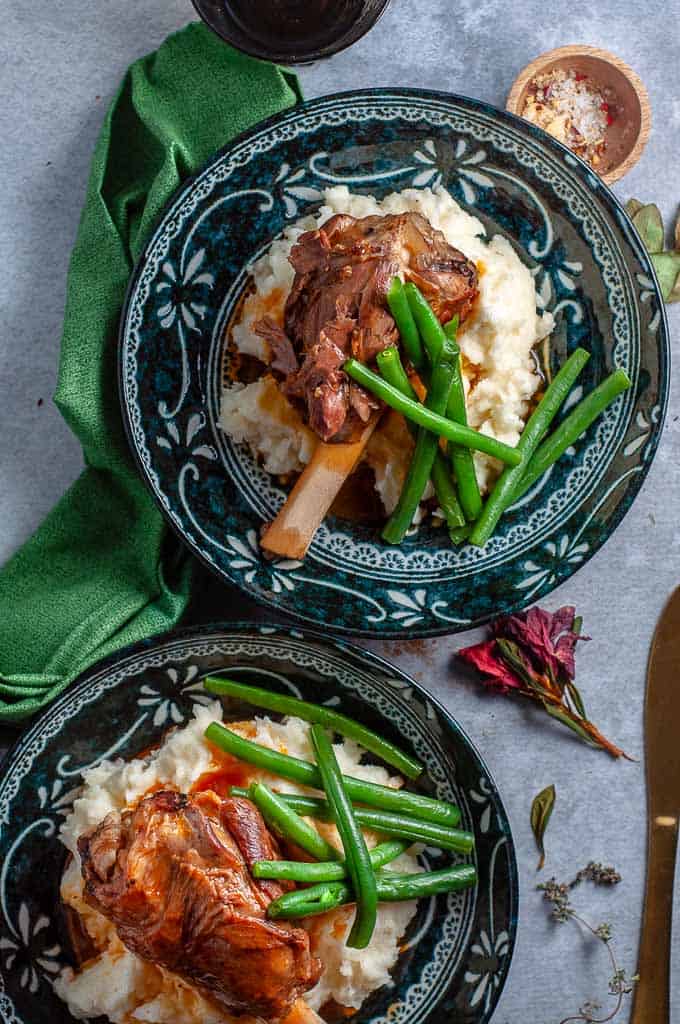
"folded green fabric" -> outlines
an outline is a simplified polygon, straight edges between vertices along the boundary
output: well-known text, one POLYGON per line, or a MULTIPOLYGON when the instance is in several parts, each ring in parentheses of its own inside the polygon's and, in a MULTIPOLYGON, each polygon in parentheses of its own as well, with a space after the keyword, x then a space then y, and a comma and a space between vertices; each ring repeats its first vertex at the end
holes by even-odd
POLYGON ((193 560, 169 531, 133 465, 124 435, 118 400, 116 353, 118 320, 131 268, 161 211, 177 186, 234 135, 300 99, 296 77, 274 66, 248 58, 229 47, 200 24, 193 24, 166 40, 159 49, 131 66, 107 115, 95 152, 80 227, 71 260, 56 402, 82 444, 87 468, 33 536, 0 572, 0 722, 20 721, 46 704, 85 668, 122 646, 175 626, 188 601, 193 560))

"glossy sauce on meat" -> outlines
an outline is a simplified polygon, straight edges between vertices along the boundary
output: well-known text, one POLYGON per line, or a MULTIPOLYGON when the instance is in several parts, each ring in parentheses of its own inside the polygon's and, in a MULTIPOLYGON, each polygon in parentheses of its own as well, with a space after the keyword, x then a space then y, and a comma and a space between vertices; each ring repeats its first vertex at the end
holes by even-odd
POLYGON ((239 759, 223 753, 218 754, 214 752, 213 757, 218 757, 220 762, 219 767, 203 774, 194 784, 191 789, 191 795, 209 790, 221 797, 226 797, 230 796, 231 787, 237 787, 246 788, 250 785, 253 775, 249 765, 239 759))
POLYGON ((188 797, 173 791, 160 791, 142 800, 135 810, 110 814, 78 842, 87 901, 113 922, 122 942, 135 954, 180 975, 215 1003, 235 1012, 248 1013, 276 1023, 284 1018, 299 996, 315 984, 323 966, 310 954, 308 933, 285 922, 279 923, 266 919, 267 904, 288 887, 286 883, 253 880, 248 867, 258 859, 279 859, 278 847, 252 802, 235 798, 223 799, 210 790, 188 797))

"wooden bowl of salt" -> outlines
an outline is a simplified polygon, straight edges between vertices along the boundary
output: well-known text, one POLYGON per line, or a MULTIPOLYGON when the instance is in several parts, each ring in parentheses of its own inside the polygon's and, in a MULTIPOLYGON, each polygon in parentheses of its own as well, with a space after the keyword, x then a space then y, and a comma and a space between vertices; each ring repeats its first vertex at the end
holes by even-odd
POLYGON ((647 90, 638 75, 618 57, 602 49, 583 45, 569 45, 545 53, 529 64, 516 79, 508 95, 506 109, 544 128, 584 159, 608 185, 617 181, 637 163, 648 140, 651 124, 651 112, 647 90))

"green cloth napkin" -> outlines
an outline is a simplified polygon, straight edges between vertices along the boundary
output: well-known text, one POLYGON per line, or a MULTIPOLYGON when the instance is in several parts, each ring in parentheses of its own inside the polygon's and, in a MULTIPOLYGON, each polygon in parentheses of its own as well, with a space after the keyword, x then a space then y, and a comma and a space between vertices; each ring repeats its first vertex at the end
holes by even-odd
POLYGON ((116 366, 118 320, 132 266, 166 202, 180 183, 234 135, 300 99, 296 77, 272 65, 251 59, 230 48, 201 24, 192 24, 166 40, 157 51, 131 65, 108 112, 95 150, 81 223, 71 259, 56 401, 64 418, 82 443, 86 468, 37 532, 0 572, 0 722, 18 722, 44 706, 84 669, 122 646, 175 626, 189 599, 193 559, 169 531, 130 459, 119 407, 116 366))

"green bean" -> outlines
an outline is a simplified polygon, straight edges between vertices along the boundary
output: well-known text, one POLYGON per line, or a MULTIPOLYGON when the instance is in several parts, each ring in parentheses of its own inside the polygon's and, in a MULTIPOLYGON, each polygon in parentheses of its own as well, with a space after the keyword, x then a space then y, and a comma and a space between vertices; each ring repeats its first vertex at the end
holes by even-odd
POLYGON ((349 376, 367 390, 374 394, 386 404, 417 424, 448 440, 485 453, 512 466, 520 464, 522 460, 520 451, 492 438, 433 413, 418 403, 407 398, 399 391, 388 384, 378 375, 356 360, 351 358, 345 362, 343 369, 349 376))
POLYGON ((631 381, 622 369, 617 369, 596 387, 591 393, 581 400, 548 437, 538 447, 528 463, 524 474, 512 495, 511 503, 517 501, 564 453, 588 428, 616 397, 631 386, 631 381))
POLYGON ((252 784, 249 792, 251 798, 259 809, 265 821, 279 834, 320 861, 341 860, 341 854, 333 845, 328 842, 288 804, 279 795, 260 782, 252 784))
MULTIPOLYGON (((465 525, 465 520, 447 463, 442 451, 438 448, 431 472, 431 479, 439 505, 444 515, 449 529, 456 529, 465 525)), ((384 380, 400 391, 406 397, 418 402, 418 397, 410 382, 401 362, 398 350, 394 346, 390 346, 377 356, 377 363, 379 371, 384 380)), ((407 419, 406 424, 413 436, 417 438, 418 428, 407 419)))
MULTIPOLYGON (((421 426, 418 435, 415 448, 397 504, 382 532, 383 539, 392 544, 400 544, 410 527, 431 474, 432 467, 439 447, 439 438, 421 426)), ((425 408, 442 416, 446 409, 455 371, 457 353, 450 340, 446 339, 432 372, 431 380, 425 403, 425 408)))
MULTIPOLYGON (((230 796, 239 798, 250 799, 250 791, 249 787, 230 786, 229 791, 230 796)), ((295 802, 291 803, 291 801, 287 798, 294 795, 298 799, 297 794, 285 794, 277 791, 279 796, 287 802, 300 813, 309 817, 309 811, 304 809, 301 810, 299 805, 295 802)), ((319 798, 304 798, 305 800, 309 799, 313 799, 317 800, 319 798)), ((301 796, 299 799, 303 799, 301 796)))
MULTIPOLYGON (((290 897, 286 902, 285 906, 290 907, 319 902, 328 903, 329 901, 328 897, 333 895, 346 884, 345 880, 325 883, 318 883, 306 888, 298 888, 286 894, 290 897)), ((336 902, 335 897, 332 902, 336 902)))
POLYGON ((478 879, 474 865, 454 865, 437 871, 413 874, 397 873, 385 871, 379 873, 376 877, 378 888, 379 899, 386 902, 404 901, 467 888, 475 884, 478 879))
MULTIPOLYGON (((443 328, 434 312, 425 298, 415 284, 408 282, 403 288, 415 323, 432 366, 434 366, 439 357, 446 338, 443 328)), ((458 348, 454 337, 453 341, 458 352, 458 348)))
MULTIPOLYGON (((440 505, 445 513, 449 530, 465 526, 465 521, 475 519, 481 510, 481 498, 476 478, 472 454, 468 449, 459 445, 450 445, 452 465, 458 486, 457 492, 451 480, 443 455, 439 449, 431 477, 440 505), (444 502, 440 496, 438 484, 444 494, 444 502), (451 514, 446 511, 448 503, 451 514)), ((459 355, 446 411, 447 418, 467 426, 464 391, 460 367, 459 355)), ((432 328, 428 353, 431 362, 437 358, 443 346, 442 333, 432 328)), ((378 366, 384 378, 408 397, 415 398, 415 393, 409 383, 409 391, 404 390, 402 383, 395 374, 392 378, 382 371, 381 363, 378 358, 378 366)), ((458 320, 457 316, 443 328, 443 335, 455 343, 458 320)), ((419 372, 422 380, 429 388, 430 376, 428 368, 424 366, 419 372)), ((415 291, 427 306, 426 302, 416 287, 415 291)))
POLYGON ((449 530, 449 535, 451 542, 455 545, 461 544, 468 539, 472 531, 474 524, 468 524, 458 529, 453 529, 449 530))
MULTIPOLYGON (((472 521, 478 516, 482 506, 482 502, 477 481, 472 452, 467 447, 449 442, 448 449, 451 460, 451 466, 457 485, 456 498, 463 520, 459 525, 463 526, 468 521, 472 521)), ((464 391, 459 365, 457 364, 445 416, 452 421, 467 427, 464 391)), ((420 373, 424 383, 430 383, 429 371, 425 369, 420 373)), ((447 478, 452 477, 447 468, 447 478)))
MULTIPOLYGON (((376 356, 376 362, 381 376, 391 385, 399 390, 405 396, 414 401, 419 401, 418 395, 413 387, 405 370, 396 346, 389 346, 376 356)), ((418 428, 406 420, 410 432, 415 433, 418 428)))
POLYGON ((288 919, 318 915, 337 908, 345 902, 350 902, 343 897, 352 893, 351 887, 342 882, 322 883, 304 889, 300 889, 284 894, 287 898, 284 903, 282 896, 274 900, 267 906, 267 916, 273 919, 277 918, 288 919))
POLYGON ((470 537, 470 543, 480 547, 485 545, 493 532, 500 518, 511 502, 514 491, 525 474, 528 463, 589 357, 589 353, 578 347, 556 375, 524 427, 517 448, 521 456, 521 465, 504 470, 496 482, 470 537))
MULTIPOLYGON (((340 881, 339 883, 330 883, 326 892, 320 895, 318 900, 301 900, 289 903, 282 903, 282 896, 272 901, 267 908, 267 916, 271 919, 295 919, 316 916, 326 913, 352 901, 352 889, 340 881), (337 887, 331 889, 331 884, 337 887)), ((300 890, 300 896, 310 891, 310 889, 300 890)))
POLYGON ((387 302, 399 332, 401 342, 405 352, 417 371, 424 363, 424 354, 418 330, 415 322, 400 277, 394 277, 387 294, 387 302))
POLYGON ((410 779, 417 779, 422 772, 422 765, 409 755, 365 726, 334 710, 289 696, 223 678, 209 677, 204 681, 205 689, 214 694, 231 696, 246 701, 254 706, 297 717, 305 721, 319 723, 342 735, 350 738, 410 779))
POLYGON ((460 319, 458 313, 452 317, 452 319, 443 325, 443 329, 445 336, 455 343, 458 348, 457 339, 458 332, 460 325, 460 319))
MULTIPOLYGON (((384 902, 396 902, 417 899, 471 887, 478 880, 474 865, 456 865, 439 871, 408 874, 381 872, 376 875, 376 884, 378 899, 384 902)), ((284 894, 269 905, 267 913, 270 918, 278 919, 296 918, 324 913, 354 899, 350 885, 338 882, 284 894)))
MULTIPOLYGON (((357 820, 362 826, 384 834, 408 839, 412 842, 422 842, 440 849, 450 849, 465 853, 470 851, 474 843, 474 836, 469 832, 412 818, 407 815, 355 806, 354 811, 357 820)), ((296 810, 299 814, 325 821, 333 820, 332 814, 326 802, 318 798, 288 794, 279 794, 283 800, 296 810)), ((233 786, 230 791, 231 795, 249 797, 249 790, 233 786)))
MULTIPOLYGON (((412 385, 405 370, 396 346, 389 346, 376 356, 376 362, 381 376, 391 385, 399 390, 406 397, 414 401, 419 401, 418 395, 412 385)), ((411 422, 406 421, 408 429, 415 435, 417 428, 411 422)))
POLYGON ((458 529, 465 525, 465 518, 461 508, 453 479, 442 452, 438 450, 433 466, 431 477, 438 503, 444 515, 447 525, 450 530, 458 529))
MULTIPOLYGON (((482 502, 476 475, 472 453, 466 448, 459 445, 450 445, 449 452, 458 490, 459 503, 468 522, 476 520, 482 510, 482 502)), ((464 388, 459 357, 446 412, 448 417, 465 426, 468 424, 464 388)), ((455 339, 458 326, 457 316, 443 328, 447 337, 455 339)))
MULTIPOLYGON (((238 735, 217 722, 212 722, 205 732, 206 738, 216 746, 227 753, 268 772, 313 788, 322 789, 321 777, 316 765, 263 746, 238 735)), ((392 788, 345 775, 344 782, 351 799, 373 807, 400 812, 425 821, 454 826, 460 821, 460 812, 454 805, 416 793, 392 788)))
MULTIPOLYGON (((251 873, 257 878, 290 880, 302 883, 316 883, 342 880, 348 875, 345 862, 330 861, 317 863, 278 860, 276 861, 259 861, 252 864, 251 873)), ((368 852, 374 869, 384 866, 402 854, 410 845, 408 841, 393 840, 379 844, 368 852)))
POLYGON ((368 946, 375 927, 377 915, 377 892, 375 875, 363 834, 355 816, 330 739, 321 724, 313 724, 310 733, 328 803, 332 811, 336 826, 342 840, 348 874, 351 881, 356 900, 356 912, 354 921, 346 944, 350 947, 360 949, 368 946))

